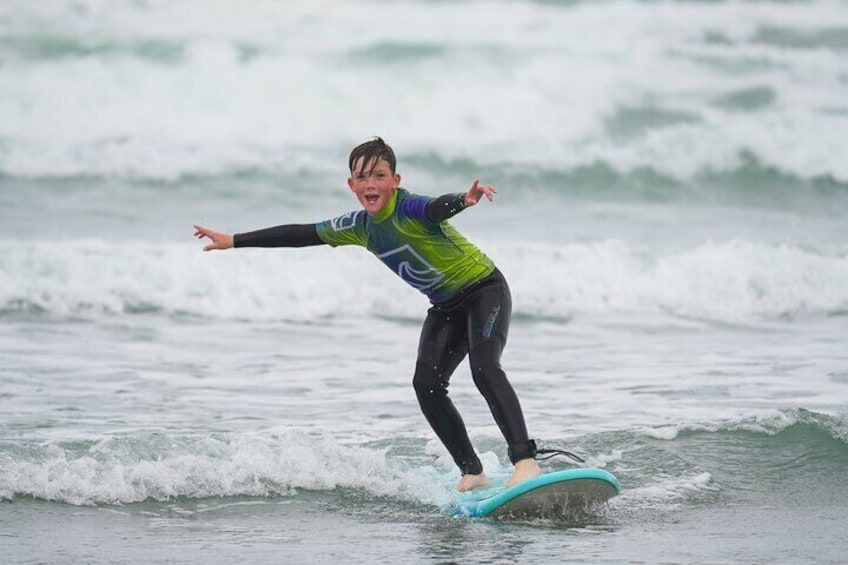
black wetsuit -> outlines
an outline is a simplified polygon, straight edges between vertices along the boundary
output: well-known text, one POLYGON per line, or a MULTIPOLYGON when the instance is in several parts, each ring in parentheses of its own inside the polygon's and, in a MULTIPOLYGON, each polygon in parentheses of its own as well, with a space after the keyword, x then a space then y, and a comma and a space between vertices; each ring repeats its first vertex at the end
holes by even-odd
POLYGON ((474 285, 469 291, 453 301, 431 306, 422 329, 413 384, 422 410, 431 426, 444 444, 463 473, 477 474, 482 472, 482 466, 471 445, 463 420, 448 396, 449 379, 460 362, 468 355, 474 383, 486 400, 496 421, 508 444, 510 460, 514 462, 535 455, 534 444, 529 441, 523 414, 517 397, 500 364, 501 355, 507 340, 512 306, 510 293, 506 280, 497 268, 492 274, 474 285))

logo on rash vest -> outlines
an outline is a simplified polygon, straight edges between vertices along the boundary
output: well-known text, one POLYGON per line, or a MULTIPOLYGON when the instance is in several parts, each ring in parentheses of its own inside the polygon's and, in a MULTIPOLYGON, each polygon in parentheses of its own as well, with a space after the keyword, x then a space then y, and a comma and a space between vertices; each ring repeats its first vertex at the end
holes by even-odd
POLYGON ((330 220, 331 227, 336 232, 342 231, 354 228, 356 224, 356 216, 360 211, 352 211, 330 220))
POLYGON ((502 306, 498 305, 493 308, 488 317, 482 333, 485 338, 490 338, 501 307, 502 306))
POLYGON ((400 247, 377 256, 380 260, 395 272, 406 282, 418 290, 423 291, 435 285, 444 278, 444 273, 440 271, 427 262, 424 258, 411 248, 409 243, 400 247))

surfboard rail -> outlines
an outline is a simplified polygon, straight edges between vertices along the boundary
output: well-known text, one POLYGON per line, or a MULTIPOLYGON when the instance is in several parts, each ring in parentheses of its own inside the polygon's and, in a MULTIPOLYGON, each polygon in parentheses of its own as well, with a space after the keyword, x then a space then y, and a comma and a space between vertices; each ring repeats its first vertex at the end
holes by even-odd
POLYGON ((460 494, 453 515, 476 518, 490 516, 502 516, 513 515, 517 517, 543 516, 552 509, 584 508, 590 505, 605 502, 620 492, 620 485, 618 479, 606 470, 595 468, 577 468, 543 474, 508 488, 496 487, 481 489, 460 494))

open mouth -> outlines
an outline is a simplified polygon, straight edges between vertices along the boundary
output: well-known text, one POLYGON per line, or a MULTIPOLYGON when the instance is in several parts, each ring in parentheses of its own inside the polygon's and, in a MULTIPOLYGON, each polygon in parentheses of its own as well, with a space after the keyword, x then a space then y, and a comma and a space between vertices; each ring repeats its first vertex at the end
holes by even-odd
POLYGON ((364 197, 367 202, 373 204, 377 202, 379 198, 379 195, 371 194, 369 194, 364 197))

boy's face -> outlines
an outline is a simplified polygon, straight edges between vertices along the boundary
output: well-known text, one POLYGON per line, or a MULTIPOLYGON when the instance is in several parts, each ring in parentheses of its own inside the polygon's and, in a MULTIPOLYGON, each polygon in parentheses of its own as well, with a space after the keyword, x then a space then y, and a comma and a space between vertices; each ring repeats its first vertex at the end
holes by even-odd
POLYGON ((373 215, 381 211, 388 202, 393 192, 398 188, 401 179, 400 175, 392 173, 388 163, 383 159, 379 159, 375 164, 374 159, 363 166, 362 157, 355 162, 348 183, 349 187, 355 194, 366 212, 373 215))

